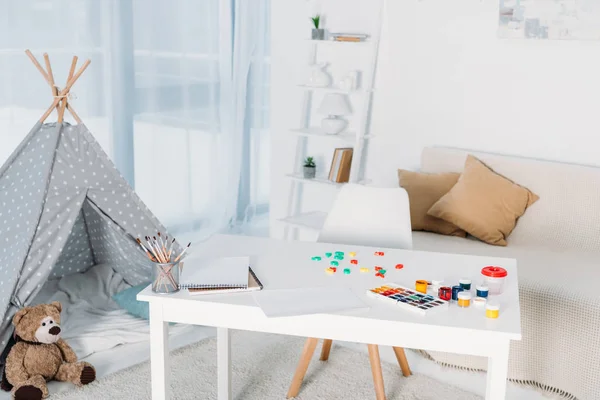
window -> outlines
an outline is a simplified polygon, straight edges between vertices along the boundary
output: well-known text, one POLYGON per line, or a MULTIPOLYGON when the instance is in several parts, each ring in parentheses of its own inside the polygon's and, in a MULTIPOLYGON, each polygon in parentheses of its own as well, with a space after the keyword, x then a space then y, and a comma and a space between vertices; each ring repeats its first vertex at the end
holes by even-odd
MULTIPOLYGON (((222 67, 235 60, 237 48, 227 41, 226 29, 236 29, 234 18, 236 12, 243 12, 236 4, 237 0, 138 0, 111 2, 88 0, 35 0, 24 2, 0 0, 0 164, 6 159, 51 103, 50 89, 24 54, 23 50, 30 47, 39 60, 45 51, 50 55, 57 84, 64 85, 72 56, 78 54, 80 61, 91 57, 92 63, 72 91, 77 97, 72 103, 86 124, 126 177, 132 177, 136 191, 153 212, 173 233, 220 228, 225 221, 244 217, 247 211, 264 212, 268 211, 269 61, 268 0, 246 0, 260 7, 260 20, 251 19, 257 29, 248 80, 240 90, 232 90, 222 67), (232 97, 242 92, 247 100, 245 110, 235 110, 232 97), (243 124, 231 125, 243 132, 234 133, 231 126, 223 126, 224 121, 240 120, 243 124), (234 211, 229 210, 229 197, 233 197, 234 211)), ((246 41, 252 35, 240 35, 246 41)))

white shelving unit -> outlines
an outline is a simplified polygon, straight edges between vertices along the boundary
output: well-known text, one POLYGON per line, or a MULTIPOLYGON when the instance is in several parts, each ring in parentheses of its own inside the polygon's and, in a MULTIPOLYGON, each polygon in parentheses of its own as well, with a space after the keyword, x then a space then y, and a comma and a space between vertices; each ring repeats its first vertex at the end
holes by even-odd
MULTIPOLYGON (((304 179, 302 172, 302 163, 305 157, 308 140, 337 140, 345 147, 353 147, 353 156, 351 166, 349 183, 366 183, 359 180, 362 172, 363 149, 366 140, 372 138, 368 131, 379 46, 383 14, 384 0, 380 0, 379 19, 372 30, 369 40, 360 42, 346 42, 327 40, 306 40, 310 48, 308 65, 316 64, 319 46, 333 46, 342 48, 346 51, 350 51, 354 48, 366 48, 370 53, 368 63, 369 67, 362 75, 367 77, 358 90, 348 91, 333 87, 323 88, 300 84, 298 88, 304 91, 300 127, 290 127, 289 134, 297 135, 296 152, 294 159, 294 172, 285 174, 290 183, 287 211, 286 217, 279 219, 284 225, 284 238, 288 240, 295 239, 298 229, 306 229, 314 231, 320 231, 328 213, 321 211, 302 211, 301 199, 304 185, 308 184, 321 186, 325 190, 337 190, 345 184, 333 182, 323 177, 319 177, 312 179, 304 179), (358 115, 350 129, 337 135, 329 135, 322 132, 320 128, 311 126, 311 106, 314 94, 330 92, 346 94, 351 104, 359 100, 362 107, 358 110, 358 115)), ((365 53, 362 49, 357 58, 365 53)))

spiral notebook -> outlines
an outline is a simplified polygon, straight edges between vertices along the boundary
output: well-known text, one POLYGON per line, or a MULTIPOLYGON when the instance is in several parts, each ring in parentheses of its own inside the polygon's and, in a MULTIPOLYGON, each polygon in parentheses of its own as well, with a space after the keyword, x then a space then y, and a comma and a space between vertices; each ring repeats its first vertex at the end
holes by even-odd
POLYGON ((248 290, 250 286, 255 287, 252 281, 249 277, 255 276, 253 271, 250 268, 250 257, 226 257, 224 258, 187 260, 185 268, 180 280, 180 288, 197 291, 202 290, 210 290, 213 294, 218 290, 248 290))
POLYGON ((229 293, 242 292, 250 292, 259 291, 263 289, 263 285, 262 284, 252 269, 253 268, 249 268, 248 275, 248 282, 247 287, 239 288, 224 288, 220 287, 214 288, 188 288, 188 293, 192 295, 211 294, 229 293))

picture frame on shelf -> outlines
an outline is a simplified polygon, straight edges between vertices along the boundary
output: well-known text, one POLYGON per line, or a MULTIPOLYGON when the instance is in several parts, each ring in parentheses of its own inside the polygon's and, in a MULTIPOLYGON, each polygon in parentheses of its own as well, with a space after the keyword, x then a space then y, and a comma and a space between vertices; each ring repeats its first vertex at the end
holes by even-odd
POLYGON ((353 154, 353 148, 348 147, 346 148, 336 148, 333 156, 328 178, 330 181, 338 183, 345 183, 349 182, 350 172, 353 154))

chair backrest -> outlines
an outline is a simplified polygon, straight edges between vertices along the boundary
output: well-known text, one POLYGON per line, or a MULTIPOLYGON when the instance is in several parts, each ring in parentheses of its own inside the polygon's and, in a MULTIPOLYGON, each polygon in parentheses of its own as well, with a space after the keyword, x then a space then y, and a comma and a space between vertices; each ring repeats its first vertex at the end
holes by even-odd
POLYGON ((403 188, 381 188, 352 184, 346 184, 341 189, 318 237, 318 241, 337 244, 358 245, 404 249, 412 249, 412 236, 408 194, 403 188))

